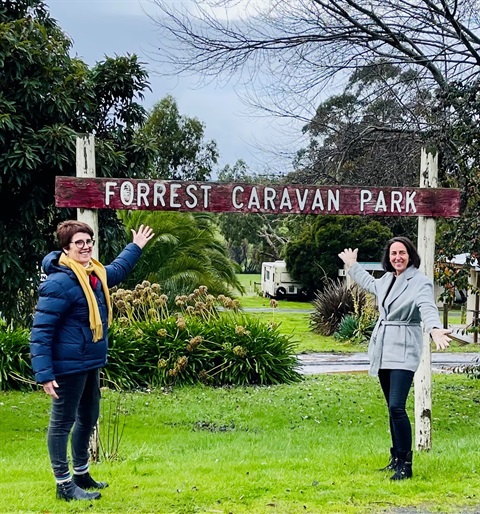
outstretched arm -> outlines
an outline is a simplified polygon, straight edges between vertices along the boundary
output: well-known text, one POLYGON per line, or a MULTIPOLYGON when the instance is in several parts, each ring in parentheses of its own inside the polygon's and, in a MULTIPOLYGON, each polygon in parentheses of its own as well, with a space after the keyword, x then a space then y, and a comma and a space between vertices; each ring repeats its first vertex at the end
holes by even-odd
POLYGON ((153 238, 155 234, 154 235, 153 229, 148 226, 144 226, 142 223, 137 231, 131 229, 133 236, 133 243, 137 244, 142 250, 146 244, 153 238))

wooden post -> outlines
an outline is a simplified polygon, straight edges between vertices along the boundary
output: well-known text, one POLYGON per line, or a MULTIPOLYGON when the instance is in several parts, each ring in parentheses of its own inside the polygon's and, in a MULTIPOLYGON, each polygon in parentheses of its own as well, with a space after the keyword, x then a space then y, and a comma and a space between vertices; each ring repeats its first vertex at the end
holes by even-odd
MULTIPOLYGON (((94 136, 91 134, 87 134, 76 138, 76 176, 82 178, 96 178, 95 157, 95 151, 94 136)), ((86 223, 92 227, 96 241, 96 245, 93 248, 92 256, 97 260, 99 255, 98 220, 98 214, 97 210, 81 208, 77 208, 77 220, 86 223)), ((90 445, 89 447, 90 459, 95 462, 99 460, 99 424, 98 421, 90 438, 90 445)))
MULTIPOLYGON (((87 134, 76 138, 76 176, 79 178, 96 178, 95 157, 95 147, 94 136, 91 134, 87 134)), ((78 220, 86 223, 92 227, 96 240, 96 244, 93 249, 93 257, 98 260, 98 243, 98 211, 93 209, 77 208, 77 218, 78 220)))
MULTIPOLYGON (((432 408, 431 383, 431 351, 429 334, 424 333, 423 340, 423 350, 420 364, 414 378, 415 402, 415 441, 417 450, 431 450, 431 430, 432 408)), ((433 282, 436 224, 435 218, 420 216, 418 220, 418 250, 421 260, 421 269, 433 282)), ((421 149, 421 158, 420 187, 437 187, 438 177, 438 154, 427 154, 425 149, 421 149)))

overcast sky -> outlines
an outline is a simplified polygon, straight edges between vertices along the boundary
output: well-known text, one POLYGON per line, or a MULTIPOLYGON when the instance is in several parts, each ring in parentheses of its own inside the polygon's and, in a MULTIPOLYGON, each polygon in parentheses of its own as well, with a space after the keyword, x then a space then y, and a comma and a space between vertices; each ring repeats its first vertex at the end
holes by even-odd
POLYGON ((146 95, 145 105, 148 109, 157 101, 169 94, 175 98, 181 114, 198 118, 206 125, 206 138, 216 140, 220 154, 220 165, 233 164, 239 159, 245 160, 252 172, 263 173, 266 165, 272 166, 274 171, 284 173, 291 170, 289 161, 276 159, 268 149, 281 140, 282 152, 285 148, 285 131, 290 134, 286 137, 295 140, 295 134, 299 137, 301 127, 288 128, 276 118, 267 117, 262 113, 253 111, 240 100, 232 83, 222 87, 212 84, 198 88, 195 77, 161 77, 160 65, 150 59, 159 45, 155 25, 145 12, 156 15, 155 5, 148 0, 46 0, 52 16, 73 41, 73 53, 91 65, 107 56, 122 55, 129 53, 136 53, 149 71, 152 91, 146 95))

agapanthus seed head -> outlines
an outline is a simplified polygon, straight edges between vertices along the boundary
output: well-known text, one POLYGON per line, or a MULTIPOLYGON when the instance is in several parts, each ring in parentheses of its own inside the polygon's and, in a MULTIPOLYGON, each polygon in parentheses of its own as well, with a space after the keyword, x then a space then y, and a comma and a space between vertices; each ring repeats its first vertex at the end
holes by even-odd
POLYGON ((234 347, 232 351, 233 351, 234 355, 241 357, 246 357, 247 353, 247 350, 243 347, 239 345, 238 345, 234 347))
POLYGON ((235 327, 235 331, 237 335, 242 335, 244 334, 246 330, 244 326, 239 325, 235 327))

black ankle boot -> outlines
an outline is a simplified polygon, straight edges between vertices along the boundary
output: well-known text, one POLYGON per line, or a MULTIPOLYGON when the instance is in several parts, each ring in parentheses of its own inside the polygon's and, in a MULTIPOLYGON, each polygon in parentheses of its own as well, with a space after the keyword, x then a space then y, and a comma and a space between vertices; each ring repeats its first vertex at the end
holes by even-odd
POLYGON ((85 490, 90 489, 103 489, 108 487, 108 483, 95 481, 88 472, 83 474, 73 474, 73 480, 77 486, 85 490))
POLYGON ((61 483, 57 483, 56 490, 56 497, 67 501, 76 500, 90 500, 99 499, 102 495, 98 492, 89 493, 77 486, 71 479, 69 481, 61 483))
POLYGON ((397 454, 398 456, 397 467, 394 474, 391 478, 391 480, 401 480, 411 478, 413 474, 412 469, 412 452, 402 453, 398 452, 397 454))
POLYGON ((396 471, 398 461, 396 449, 392 448, 390 448, 390 460, 388 464, 384 467, 379 470, 380 471, 396 471))

